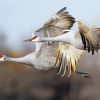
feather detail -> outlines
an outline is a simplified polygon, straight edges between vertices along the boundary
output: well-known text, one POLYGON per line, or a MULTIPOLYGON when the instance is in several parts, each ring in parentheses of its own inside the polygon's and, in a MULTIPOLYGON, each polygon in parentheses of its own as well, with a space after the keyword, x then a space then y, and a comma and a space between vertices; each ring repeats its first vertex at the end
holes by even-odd
POLYGON ((92 28, 90 28, 83 23, 81 23, 83 22, 79 20, 77 21, 79 26, 80 27, 78 27, 80 35, 81 35, 81 38, 84 45, 84 47, 85 51, 87 47, 88 48, 88 52, 92 51, 92 53, 93 55, 95 50, 98 51, 98 49, 97 44, 98 46, 96 34, 94 32, 92 28))
POLYGON ((76 71, 76 65, 78 61, 79 61, 82 54, 83 54, 83 50, 76 49, 75 47, 64 43, 60 43, 59 47, 60 51, 59 56, 57 59, 56 65, 58 65, 58 74, 62 73, 61 76, 63 77, 66 73, 67 71, 67 75, 69 78, 71 74, 76 71))
POLYGON ((60 55, 60 49, 58 47, 57 52, 56 58, 54 66, 56 66, 58 62, 60 55))
POLYGON ((53 15, 55 16, 53 16, 43 25, 42 29, 44 36, 49 36, 47 35, 52 36, 57 36, 63 33, 61 32, 65 29, 70 29, 73 25, 75 22, 75 18, 71 15, 70 15, 68 11, 64 11, 66 10, 66 7, 65 7, 60 10, 55 14, 53 15))

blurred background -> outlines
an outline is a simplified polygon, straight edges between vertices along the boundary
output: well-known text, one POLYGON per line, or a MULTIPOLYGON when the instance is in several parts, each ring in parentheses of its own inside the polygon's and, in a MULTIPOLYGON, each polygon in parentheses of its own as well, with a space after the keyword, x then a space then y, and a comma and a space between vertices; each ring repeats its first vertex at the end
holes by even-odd
MULTIPOLYGON (((57 71, 56 69, 47 71, 34 70, 29 66, 12 62, 8 62, 4 63, 0 62, 0 100, 100 100, 100 78, 99 80, 100 74, 100 51, 93 56, 91 54, 85 53, 85 54, 81 59, 77 66, 79 71, 88 72, 93 78, 88 79, 80 76, 76 74, 74 74, 69 78, 67 78, 67 76, 62 77, 58 75, 57 77, 56 73, 57 75, 57 71)), ((58 10, 66 6, 69 12, 76 18, 85 20, 87 24, 94 26, 94 25, 99 27, 100 25, 100 14, 98 10, 100 9, 100 5, 99 7, 100 1, 98 0, 86 0, 82 1, 78 0, 55 0, 57 1, 51 0, 35 0, 37 1, 29 0, 0 0, 0 52, 1 54, 5 54, 12 57, 20 57, 25 55, 34 51, 34 47, 35 48, 33 43, 23 43, 22 41, 26 39, 31 37, 31 32, 42 26, 45 21, 53 14, 58 10)))

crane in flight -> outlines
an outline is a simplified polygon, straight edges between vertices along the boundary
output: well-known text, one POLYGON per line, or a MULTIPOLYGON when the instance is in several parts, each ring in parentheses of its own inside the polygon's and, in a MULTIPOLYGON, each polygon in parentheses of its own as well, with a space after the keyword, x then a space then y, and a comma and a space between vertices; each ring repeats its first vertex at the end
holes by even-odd
MULTIPOLYGON (((62 76, 64 76, 67 69, 68 77, 72 74, 71 73, 76 71, 76 65, 80 58, 83 53, 84 55, 84 49, 88 50, 90 52, 91 50, 93 55, 94 53, 95 52, 93 51, 98 50, 97 44, 96 37, 92 32, 86 33, 85 32, 81 33, 80 30, 76 32, 74 30, 74 34, 73 35, 73 30, 70 30, 73 25, 76 21, 75 18, 70 15, 68 11, 64 11, 66 10, 66 7, 64 7, 50 18, 42 27, 35 31, 43 34, 45 34, 44 35, 40 37, 36 35, 33 34, 31 39, 24 40, 24 42, 28 42, 32 41, 38 43, 45 42, 49 44, 47 45, 55 45, 57 50, 57 53, 55 63, 55 67, 56 65, 59 69, 58 74, 61 73, 61 70, 64 69, 62 76), (63 36, 63 38, 61 41, 61 36, 63 36), (60 41, 58 39, 59 36, 60 41), (73 37, 74 39, 74 43, 73 41, 73 37), (68 36, 68 38, 65 37, 68 36), (70 42, 67 41, 70 40, 70 42), (61 42, 65 42, 63 43, 61 43, 61 42), (72 42, 73 42, 73 44, 71 43, 72 42), (84 39, 85 37, 85 41, 84 39)), ((81 22, 78 20, 79 25, 81 26, 81 22)), ((81 29, 80 26, 79 29, 81 29)), ((99 31, 99 28, 98 29, 99 31)))
MULTIPOLYGON (((25 57, 13 58, 9 57, 5 55, 1 55, 0 57, 0 61, 4 61, 2 62, 9 61, 17 62, 21 63, 31 65, 37 69, 43 70, 47 70, 51 68, 58 68, 58 73, 59 75, 62 71, 62 76, 64 76, 66 72, 68 77, 70 76, 72 72, 75 72, 82 75, 87 77, 89 76, 88 73, 86 73, 80 72, 76 70, 76 64, 79 60, 84 51, 76 48, 73 46, 68 44, 62 43, 58 43, 52 42, 46 41, 48 42, 36 42, 36 47, 35 51, 29 54, 24 56, 25 57), (57 54, 56 56, 56 51, 58 51, 57 54), (58 62, 59 59, 59 64, 58 62)), ((37 30, 33 32, 35 33, 36 35, 38 31, 41 35, 42 33, 42 38, 46 37, 48 38, 64 34, 66 34, 62 31, 71 29, 71 28, 75 22, 75 18, 70 15, 68 11, 66 11, 66 7, 64 7, 51 17, 42 27, 37 30)), ((28 41, 38 40, 37 41, 41 38, 38 36, 33 34, 32 39, 25 40, 28 41)))
POLYGON ((39 37, 39 36, 33 34, 31 39, 24 40, 24 42, 28 42, 32 41, 37 43, 37 42, 41 43, 42 42, 50 42, 52 44, 56 42, 56 43, 58 43, 58 47, 57 56, 55 61, 55 65, 59 66, 59 72, 57 73, 60 73, 63 68, 64 70, 63 75, 61 76, 65 75, 67 68, 68 76, 72 75, 71 74, 71 72, 75 72, 76 68, 76 64, 79 60, 82 55, 85 51, 83 50, 87 50, 89 53, 91 50, 93 55, 94 53, 94 51, 98 51, 99 47, 100 37, 100 28, 92 28, 83 23, 81 20, 75 20, 75 17, 71 18, 72 16, 70 15, 66 17, 65 15, 69 13, 68 12, 64 12, 65 8, 64 7, 61 11, 60 9, 60 14, 61 12, 63 16, 59 15, 59 13, 56 13, 56 16, 51 17, 43 26, 43 27, 37 30, 38 32, 46 34, 43 37, 39 37), (73 25, 76 22, 78 25, 78 30, 70 30, 70 29, 73 25), (71 23, 73 24, 66 24, 67 21, 71 23), (62 21, 57 21, 60 20, 62 21), (71 27, 69 27, 70 25, 71 27), (64 20, 61 20, 62 19, 64 20))

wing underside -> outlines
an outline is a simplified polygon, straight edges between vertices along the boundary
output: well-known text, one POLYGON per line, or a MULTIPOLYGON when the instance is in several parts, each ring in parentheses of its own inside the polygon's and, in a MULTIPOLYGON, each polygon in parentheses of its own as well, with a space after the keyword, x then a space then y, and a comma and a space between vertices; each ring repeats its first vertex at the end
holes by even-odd
POLYGON ((60 43, 58 51, 56 58, 55 64, 58 68, 58 74, 62 74, 61 73, 63 74, 60 76, 64 76, 66 73, 67 71, 67 73, 68 78, 71 74, 72 73, 76 71, 76 65, 78 61, 79 61, 82 54, 83 54, 83 50, 76 49, 75 47, 64 43, 60 43))
POLYGON ((44 36, 57 36, 63 33, 61 32, 66 29, 70 29, 73 25, 75 23, 75 19, 72 15, 71 16, 67 10, 66 12, 66 7, 63 8, 57 12, 55 13, 57 14, 53 14, 55 15, 51 17, 44 25, 42 29, 44 36))

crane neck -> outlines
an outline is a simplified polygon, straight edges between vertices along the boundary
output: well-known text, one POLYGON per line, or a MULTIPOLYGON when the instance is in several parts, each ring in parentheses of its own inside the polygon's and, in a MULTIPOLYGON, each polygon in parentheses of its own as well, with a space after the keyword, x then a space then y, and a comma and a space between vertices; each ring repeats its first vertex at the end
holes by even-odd
POLYGON ((64 42, 64 40, 66 40, 65 42, 69 42, 67 41, 69 39, 66 37, 63 36, 65 35, 59 35, 61 36, 51 37, 43 37, 41 40, 42 42, 46 42, 50 41, 55 42, 64 42))
POLYGON ((75 34, 74 34, 70 32, 74 32, 72 31, 67 33, 54 37, 42 37, 40 41, 44 42, 48 41, 59 42, 63 42, 69 44, 73 43, 72 42, 72 38, 73 40, 75 38, 75 34))
POLYGON ((6 56, 5 60, 3 61, 8 61, 21 63, 24 64, 28 64, 29 60, 28 62, 28 58, 27 60, 25 56, 23 57, 16 58, 8 57, 6 56))
POLYGON ((56 42, 60 42, 60 40, 56 37, 44 37, 40 40, 43 42, 53 41, 56 42))

